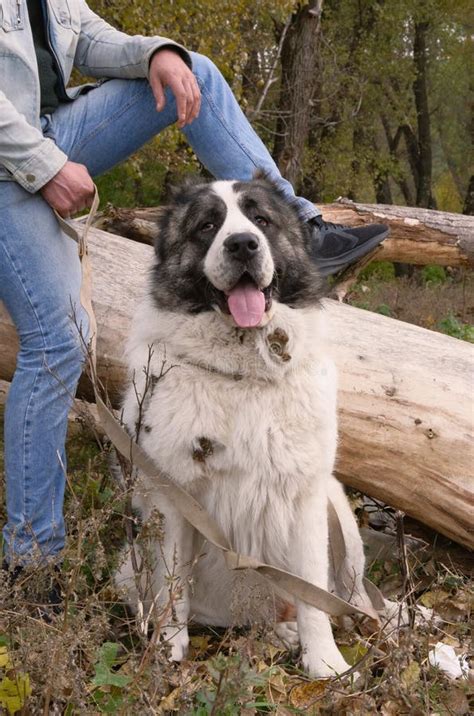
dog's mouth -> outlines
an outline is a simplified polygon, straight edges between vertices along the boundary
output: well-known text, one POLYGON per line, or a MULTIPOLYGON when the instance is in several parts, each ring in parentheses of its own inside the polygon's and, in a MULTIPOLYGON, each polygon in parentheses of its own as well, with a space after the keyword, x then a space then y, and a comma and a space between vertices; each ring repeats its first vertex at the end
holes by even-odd
POLYGON ((272 293, 273 283, 263 289, 259 288, 251 276, 246 271, 233 288, 225 292, 221 291, 217 291, 217 302, 222 312, 231 315, 236 325, 241 328, 254 328, 261 324, 264 314, 270 310, 272 305, 272 293))

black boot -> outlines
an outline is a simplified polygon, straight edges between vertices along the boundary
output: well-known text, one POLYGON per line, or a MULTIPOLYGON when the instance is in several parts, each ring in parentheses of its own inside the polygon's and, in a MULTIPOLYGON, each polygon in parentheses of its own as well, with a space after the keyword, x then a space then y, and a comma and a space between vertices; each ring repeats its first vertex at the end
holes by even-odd
POLYGON ((389 232, 389 227, 383 224, 369 224, 358 227, 347 227, 342 225, 324 221, 320 215, 308 221, 312 233, 311 248, 312 256, 322 276, 328 276, 337 273, 364 256, 372 250, 385 239, 389 232))
POLYGON ((63 601, 60 584, 58 578, 60 571, 60 565, 55 565, 49 569, 31 571, 21 565, 11 566, 4 560, 1 569, 1 575, 7 586, 7 590, 13 594, 14 590, 21 589, 24 594, 25 601, 31 604, 36 616, 49 623, 53 616, 61 613, 63 601))

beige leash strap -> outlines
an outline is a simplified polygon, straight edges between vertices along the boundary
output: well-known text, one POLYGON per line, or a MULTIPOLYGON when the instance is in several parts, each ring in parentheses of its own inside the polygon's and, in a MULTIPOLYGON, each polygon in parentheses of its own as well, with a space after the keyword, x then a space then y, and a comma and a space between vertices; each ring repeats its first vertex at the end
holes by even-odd
POLYGON ((78 249, 81 266, 82 278, 80 296, 81 305, 85 310, 88 316, 89 322, 89 337, 88 356, 91 363, 94 393, 96 390, 96 358, 97 326, 95 314, 92 305, 92 273, 87 242, 87 237, 93 221, 99 206, 99 195, 96 185, 95 187, 94 198, 82 232, 78 231, 55 211, 56 217, 63 231, 71 238, 78 243, 78 249))
MULTIPOLYGON (((336 595, 316 586, 293 574, 261 562, 251 557, 234 552, 217 524, 197 501, 182 488, 159 470, 153 461, 128 434, 114 414, 106 405, 99 393, 96 371, 96 322, 91 299, 91 274, 87 242, 87 236, 99 203, 98 194, 96 189, 94 201, 81 234, 58 215, 59 224, 69 236, 78 242, 82 269, 81 303, 89 316, 91 337, 88 354, 97 409, 104 430, 118 451, 146 476, 145 483, 162 493, 194 528, 203 535, 205 539, 223 552, 227 567, 231 570, 252 569, 261 574, 277 587, 291 594, 297 599, 305 602, 333 616, 360 614, 378 620, 377 610, 371 607, 363 608, 354 606, 336 595)), ((343 533, 336 511, 331 504, 330 522, 336 521, 337 543, 331 546, 333 559, 338 564, 344 559, 345 553, 343 533)), ((332 524, 329 531, 333 532, 332 524)))

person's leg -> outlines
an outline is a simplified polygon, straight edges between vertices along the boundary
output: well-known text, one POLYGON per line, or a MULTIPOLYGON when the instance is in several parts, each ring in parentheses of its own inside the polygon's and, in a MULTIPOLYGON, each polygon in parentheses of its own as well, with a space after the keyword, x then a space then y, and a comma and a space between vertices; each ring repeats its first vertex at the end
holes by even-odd
MULTIPOLYGON (((177 119, 175 100, 169 90, 166 94, 167 100, 164 110, 158 113, 152 91, 147 80, 110 80, 77 99, 74 103, 61 105, 51 118, 45 133, 54 139, 72 161, 85 164, 92 176, 97 176, 123 160, 177 119)), ((258 168, 265 171, 289 200, 295 204, 302 218, 306 220, 316 216, 320 213, 310 201, 296 196, 292 185, 282 177, 268 150, 251 126, 238 104, 229 86, 215 65, 207 57, 191 52, 193 69, 202 93, 202 104, 199 116, 192 124, 184 128, 183 132, 198 158, 210 173, 218 179, 250 180, 258 168)))
POLYGON ((26 563, 58 554, 64 545, 65 531, 62 511, 66 468, 64 450, 67 416, 81 371, 84 357, 78 323, 85 339, 87 332, 87 318, 79 302, 81 276, 76 243, 62 233, 52 211, 39 194, 31 195, 14 182, 0 182, 0 298, 6 306, 17 329, 20 345, 15 374, 9 392, 5 415, 5 466, 8 520, 3 530, 6 562, 26 563))

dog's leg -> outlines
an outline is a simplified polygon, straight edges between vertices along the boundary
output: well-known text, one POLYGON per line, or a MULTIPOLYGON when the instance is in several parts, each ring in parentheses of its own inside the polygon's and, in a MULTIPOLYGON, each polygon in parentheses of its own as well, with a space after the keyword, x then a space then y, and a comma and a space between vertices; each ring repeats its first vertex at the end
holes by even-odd
POLYGON ((129 605, 138 616, 143 630, 150 623, 160 630, 160 638, 171 646, 170 658, 174 661, 180 661, 186 656, 189 641, 187 624, 190 612, 189 580, 193 555, 193 529, 166 499, 147 495, 134 498, 134 507, 141 512, 145 528, 148 522, 156 520, 152 514, 151 504, 160 511, 164 518, 159 539, 153 537, 148 540, 142 538, 140 546, 136 545, 135 550, 138 574, 134 568, 129 549, 125 561, 116 575, 117 586, 126 588, 129 605))
MULTIPOLYGON (((298 511, 295 516, 294 529, 290 546, 289 568, 307 581, 327 590, 329 561, 328 554, 327 500, 325 485, 302 500, 298 511)), ((350 668, 337 648, 333 635, 328 615, 304 602, 297 601, 297 621, 302 650, 303 667, 311 676, 326 677, 342 673, 350 668)))
POLYGON ((193 547, 193 529, 185 519, 173 507, 167 506, 165 511, 164 534, 158 546, 157 558, 154 575, 155 592, 157 596, 157 607, 158 613, 162 612, 165 616, 160 635, 164 642, 168 642, 171 648, 170 658, 174 661, 180 661, 186 657, 189 643, 188 628, 188 621, 190 614, 190 573, 192 565, 193 547))

